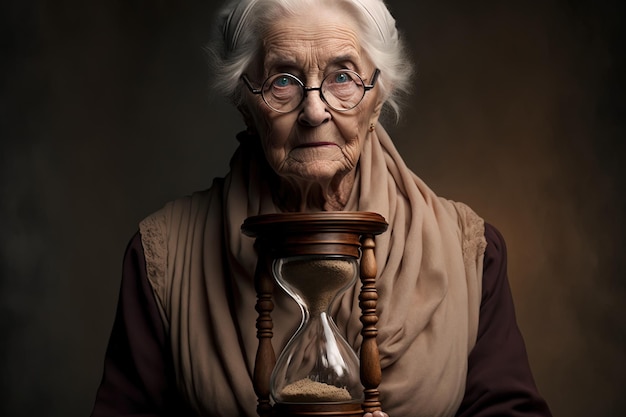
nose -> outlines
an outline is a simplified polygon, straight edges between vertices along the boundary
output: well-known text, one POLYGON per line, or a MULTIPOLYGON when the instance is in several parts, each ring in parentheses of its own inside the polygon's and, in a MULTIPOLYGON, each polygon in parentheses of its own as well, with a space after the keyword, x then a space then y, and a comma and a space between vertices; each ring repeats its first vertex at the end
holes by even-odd
POLYGON ((319 89, 307 91, 306 95, 302 104, 301 110, 298 116, 298 122, 304 125, 313 127, 318 126, 330 120, 331 116, 326 103, 322 100, 319 89))

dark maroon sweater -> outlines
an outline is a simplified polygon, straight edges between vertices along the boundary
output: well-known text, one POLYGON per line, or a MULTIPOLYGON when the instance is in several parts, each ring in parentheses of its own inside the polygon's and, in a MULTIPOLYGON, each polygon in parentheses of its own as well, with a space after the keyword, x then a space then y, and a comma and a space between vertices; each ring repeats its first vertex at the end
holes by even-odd
MULTIPOLYGON (((140 238, 138 232, 129 243, 124 260, 122 280, 117 312, 105 358, 103 379, 97 393, 92 417, 111 417, 132 416, 137 417, 194 416, 177 392, 172 361, 164 328, 146 272, 146 265, 140 238)), ((465 396, 456 415, 460 417, 551 416, 548 406, 538 392, 529 365, 523 339, 516 322, 514 307, 507 276, 506 248, 502 235, 492 226, 486 223, 485 234, 487 245, 484 260, 483 282, 477 342, 468 359, 468 372, 465 396)))

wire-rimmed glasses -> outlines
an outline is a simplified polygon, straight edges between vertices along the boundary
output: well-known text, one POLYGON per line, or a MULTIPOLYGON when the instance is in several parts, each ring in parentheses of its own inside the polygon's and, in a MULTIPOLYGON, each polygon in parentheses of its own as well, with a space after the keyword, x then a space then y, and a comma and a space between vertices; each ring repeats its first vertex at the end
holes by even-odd
POLYGON ((255 88, 245 74, 241 77, 251 93, 261 95, 265 103, 273 110, 280 113, 288 113, 295 110, 301 105, 309 91, 319 91, 321 99, 332 109, 339 112, 347 111, 356 107, 363 99, 366 92, 374 88, 381 70, 376 69, 371 78, 371 84, 366 84, 358 73, 345 69, 341 69, 332 72, 325 76, 321 83, 320 87, 308 87, 298 78, 294 75, 289 73, 280 73, 269 76, 263 83, 260 88, 255 88))

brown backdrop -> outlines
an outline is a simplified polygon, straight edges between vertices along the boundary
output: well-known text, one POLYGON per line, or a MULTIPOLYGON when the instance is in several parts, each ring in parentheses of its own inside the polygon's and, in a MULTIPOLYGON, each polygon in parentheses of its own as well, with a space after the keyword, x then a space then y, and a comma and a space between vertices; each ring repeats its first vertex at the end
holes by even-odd
MULTIPOLYGON (((139 220, 171 198, 210 186, 211 178, 226 173, 228 158, 235 145, 234 134, 242 127, 235 111, 207 93, 208 75, 202 47, 207 39, 213 3, 196 1, 109 1, 14 1, 0 5, 1 84, 0 225, 1 229, 0 340, 0 416, 84 416, 89 413, 101 372, 103 354, 114 314, 122 253, 139 220)), ((623 9, 616 1, 429 1, 389 0, 392 9, 408 39, 419 72, 402 121, 390 130, 409 165, 440 194, 469 204, 504 233, 510 252, 510 277, 520 322, 538 384, 557 416, 622 416, 624 407, 626 323, 622 300, 626 294, 624 167, 625 132, 623 29, 619 27, 623 9)))

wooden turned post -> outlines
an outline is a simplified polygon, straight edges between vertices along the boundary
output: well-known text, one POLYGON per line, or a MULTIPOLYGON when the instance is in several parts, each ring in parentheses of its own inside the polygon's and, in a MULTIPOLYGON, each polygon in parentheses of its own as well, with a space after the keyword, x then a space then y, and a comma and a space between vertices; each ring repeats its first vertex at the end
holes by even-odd
POLYGON ((360 319, 363 326, 361 333, 363 338, 360 354, 360 375, 364 390, 363 412, 367 413, 381 410, 380 393, 378 389, 382 378, 378 346, 376 341, 378 316, 376 311, 378 295, 376 288, 376 282, 377 268, 374 253, 375 244, 373 235, 362 235, 361 240, 361 248, 360 277, 362 285, 359 297, 359 304, 362 314, 360 319))
POLYGON ((270 403, 270 377, 275 365, 276 360, 274 350, 271 341, 273 334, 273 324, 271 316, 271 311, 275 308, 272 300, 273 284, 273 278, 270 272, 270 260, 265 250, 264 245, 258 239, 255 243, 258 255, 258 259, 255 274, 255 287, 257 294, 257 300, 255 308, 258 314, 256 323, 258 346, 255 361, 253 380, 254 390, 257 396, 257 414, 261 417, 269 417, 272 413, 272 406, 270 403))

